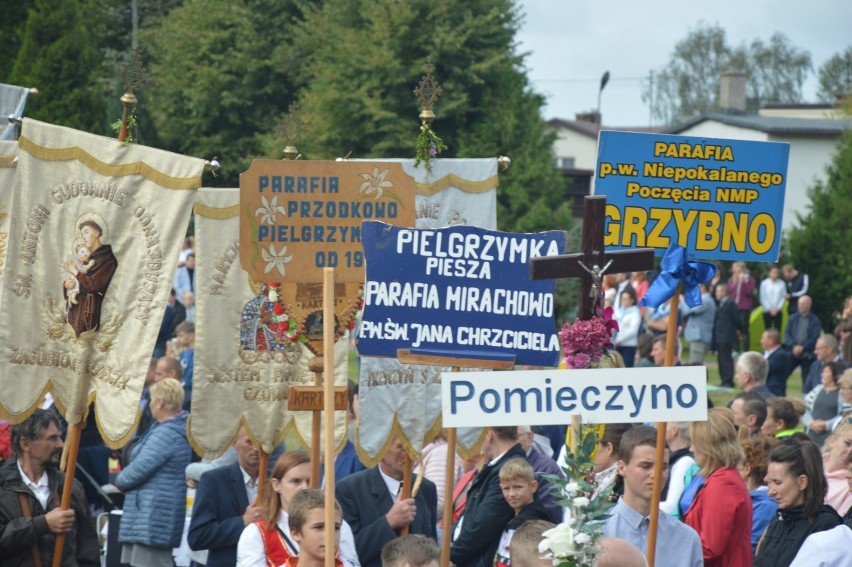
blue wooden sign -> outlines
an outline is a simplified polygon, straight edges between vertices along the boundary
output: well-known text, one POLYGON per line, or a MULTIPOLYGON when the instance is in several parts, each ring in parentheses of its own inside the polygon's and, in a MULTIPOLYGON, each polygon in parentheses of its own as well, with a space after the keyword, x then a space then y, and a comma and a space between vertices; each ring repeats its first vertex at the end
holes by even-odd
POLYGON ((362 239, 367 265, 367 280, 364 290, 364 313, 358 329, 357 349, 360 356, 395 357, 398 349, 411 349, 416 352, 475 358, 501 358, 514 355, 517 364, 556 366, 560 349, 554 315, 554 280, 529 280, 529 260, 534 257, 564 254, 567 236, 561 231, 526 234, 504 233, 466 226, 431 229, 402 228, 375 221, 365 221, 362 226, 362 239))
POLYGON ((698 258, 773 262, 779 257, 783 208, 790 144, 638 133, 603 131, 600 135, 594 194, 607 196, 605 246, 620 249, 647 247, 656 249, 658 256, 662 256, 670 244, 679 244, 698 258))

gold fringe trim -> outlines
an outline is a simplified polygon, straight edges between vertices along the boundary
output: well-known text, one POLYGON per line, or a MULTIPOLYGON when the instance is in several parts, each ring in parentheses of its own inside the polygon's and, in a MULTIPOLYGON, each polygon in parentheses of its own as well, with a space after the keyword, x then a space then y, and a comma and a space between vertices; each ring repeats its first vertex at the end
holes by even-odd
MULTIPOLYGON (((208 451, 192 433, 192 413, 190 413, 187 424, 187 438, 193 450, 204 458, 212 459, 222 455, 234 442, 240 429, 244 427, 248 433, 250 439, 255 447, 260 447, 260 443, 249 425, 244 414, 240 414, 239 422, 228 442, 222 447, 214 451, 208 451)), ((273 442, 273 449, 283 442, 290 434, 294 435, 299 443, 299 447, 287 447, 287 453, 296 450, 303 449, 310 450, 310 443, 306 441, 298 427, 295 418, 291 417, 282 431, 273 442)), ((335 455, 339 454, 344 448, 348 440, 347 429, 338 441, 335 447, 335 455)), ((270 468, 274 467, 274 463, 270 462, 270 468)))
MULTIPOLYGON (((47 383, 31 406, 17 414, 10 413, 4 405, 0 402, 0 417, 13 424, 18 424, 24 421, 40 408, 45 395, 50 392, 60 413, 66 420, 68 409, 57 394, 52 381, 49 379, 47 383)), ((134 435, 138 427, 142 412, 137 409, 135 422, 124 436, 118 439, 111 439, 107 434, 100 420, 96 408, 96 424, 100 434, 105 443, 110 449, 117 450, 124 446, 134 435)), ((87 394, 83 411, 81 418, 84 425, 89 418, 88 411, 91 404, 95 403, 97 409, 97 393, 93 391, 87 394)), ((74 423, 69 422, 69 425, 74 425, 74 423)))
POLYGON ((431 183, 416 183, 416 193, 420 195, 431 196, 449 187, 456 187, 465 192, 470 193, 482 193, 497 188, 499 184, 498 176, 494 176, 481 181, 472 181, 463 179, 453 174, 449 174, 431 183))
POLYGON ((194 213, 198 216, 220 220, 231 218, 239 215, 240 209, 240 204, 237 204, 222 208, 214 207, 200 203, 196 203, 194 207, 194 213))
POLYGON ((16 156, 8 156, 4 155, 0 157, 0 168, 12 168, 16 166, 14 162, 16 156))
MULTIPOLYGON (((360 437, 360 417, 355 426, 355 449, 360 461, 367 467, 371 468, 377 465, 389 449, 395 436, 399 439, 409 457, 414 461, 418 460, 421 456, 421 450, 416 449, 412 440, 407 437, 399 421, 398 415, 395 411, 388 435, 385 442, 375 455, 370 455, 361 444, 360 437)), ((459 455, 466 459, 470 460, 479 453, 488 431, 487 427, 483 428, 477 440, 469 447, 458 441, 456 449, 459 455)), ((431 442, 442 430, 442 417, 438 416, 426 433, 425 438, 431 442)), ((425 446, 425 440, 420 443, 425 446)))
POLYGON ((20 137, 18 141, 20 148, 39 159, 47 161, 62 161, 77 160, 92 170, 102 175, 112 177, 122 177, 132 175, 140 175, 164 188, 179 190, 195 190, 201 186, 201 177, 180 178, 167 175, 157 170, 145 163, 140 161, 119 165, 106 163, 98 159, 79 147, 57 148, 48 148, 37 144, 25 137, 20 137))

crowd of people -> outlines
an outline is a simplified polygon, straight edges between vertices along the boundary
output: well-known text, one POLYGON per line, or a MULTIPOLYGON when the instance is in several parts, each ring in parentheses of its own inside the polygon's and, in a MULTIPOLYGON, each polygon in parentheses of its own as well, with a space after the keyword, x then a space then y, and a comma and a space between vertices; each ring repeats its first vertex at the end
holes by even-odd
MULTIPOLYGON (((113 482, 124 495, 118 540, 122 563, 136 567, 173 567, 173 550, 183 543, 193 550, 193 565, 250 567, 323 564, 326 553, 334 553, 336 566, 438 566, 440 541, 450 539, 450 561, 460 567, 551 565, 538 547, 545 531, 564 519, 553 481, 564 476, 560 464, 565 458, 565 426, 488 428, 480 453, 469 459, 457 454, 454 478, 445 479, 448 445, 440 435, 422 451, 423 480, 412 474, 416 492, 404 499, 405 446, 394 438, 380 463, 369 469, 360 462, 350 440, 335 461, 335 503, 326 503, 322 492, 310 489, 310 456, 303 451, 278 449, 272 456, 265 486, 259 499, 260 457, 247 429, 239 430, 231 448, 218 460, 198 462, 186 438, 186 424, 191 405, 194 346, 194 256, 187 241, 144 388, 139 429, 121 455, 122 469, 113 482), (325 550, 325 505, 336 507, 335 550, 325 550), (196 491, 188 528, 185 524, 187 487, 196 491), (452 525, 440 521, 444 500, 452 503, 452 525)), ((680 302, 678 316, 681 335, 676 364, 707 365, 711 352, 717 355, 721 385, 734 389, 727 408, 710 408, 707 421, 667 424, 656 548, 656 566, 773 566, 852 565, 852 341, 852 298, 845 303, 837 327, 827 334, 813 312, 807 277, 790 266, 771 268, 759 286, 743 263, 736 262, 727 281, 720 276, 701 288, 702 304, 691 308, 680 302), (756 305, 762 312, 761 352, 750 350, 749 333, 756 305), (796 367, 801 370, 803 398, 787 397, 788 381, 796 367)), ((62 566, 101 565, 100 547, 90 516, 102 496, 89 485, 107 483, 106 473, 82 460, 84 476, 75 481, 70 511, 59 510, 63 474, 56 469, 63 445, 61 417, 52 409, 38 409, 29 419, 11 428, 0 423, 0 451, 5 431, 10 449, 0 470, 0 566, 43 565, 51 561, 55 536, 65 536, 62 566)), ((598 565, 645 565, 658 445, 655 429, 643 424, 607 424, 597 446, 594 477, 599 491, 612 488, 614 506, 605 525, 598 565)), ((605 277, 605 297, 620 327, 613 344, 626 366, 663 366, 669 303, 655 310, 639 306, 650 285, 644 274, 605 277)), ((358 388, 349 382, 350 422, 357 420, 358 388)))

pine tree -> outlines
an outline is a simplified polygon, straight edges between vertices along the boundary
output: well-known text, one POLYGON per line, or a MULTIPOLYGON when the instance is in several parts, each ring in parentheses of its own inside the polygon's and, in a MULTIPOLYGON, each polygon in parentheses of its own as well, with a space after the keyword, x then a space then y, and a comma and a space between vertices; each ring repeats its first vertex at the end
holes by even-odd
POLYGON ((838 145, 836 153, 827 170, 827 179, 816 183, 810 190, 811 205, 808 213, 798 216, 799 226, 790 231, 788 240, 789 252, 792 261, 799 271, 809 274, 809 293, 814 301, 814 310, 822 322, 824 329, 833 329, 835 322, 833 314, 841 309, 844 301, 852 289, 852 257, 846 244, 852 240, 852 226, 849 221, 852 216, 852 132, 847 132, 838 145))
POLYGON ((9 83, 8 77, 15 62, 15 58, 21 46, 23 33, 28 13, 32 0, 2 0, 0 4, 0 43, 0 54, 4 54, 0 59, 0 83, 9 83))
POLYGON ((94 83, 100 61, 96 45, 96 39, 89 32, 82 18, 79 2, 75 0, 56 2, 49 0, 35 0, 27 19, 22 42, 9 78, 10 83, 39 89, 41 94, 28 102, 26 115, 32 118, 96 133, 104 133, 105 127, 103 100, 94 83))

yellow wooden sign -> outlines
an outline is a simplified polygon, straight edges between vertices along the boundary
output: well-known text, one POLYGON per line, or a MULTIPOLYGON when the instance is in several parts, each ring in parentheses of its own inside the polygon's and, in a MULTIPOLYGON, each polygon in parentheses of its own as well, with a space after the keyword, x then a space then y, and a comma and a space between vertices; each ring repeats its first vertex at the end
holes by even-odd
POLYGON ((240 263, 253 279, 263 282, 322 282, 322 267, 335 268, 335 281, 364 283, 365 262, 361 240, 361 221, 378 220, 398 226, 413 227, 415 219, 414 202, 415 182, 398 163, 306 161, 296 160, 255 160, 249 169, 240 175, 240 263))

